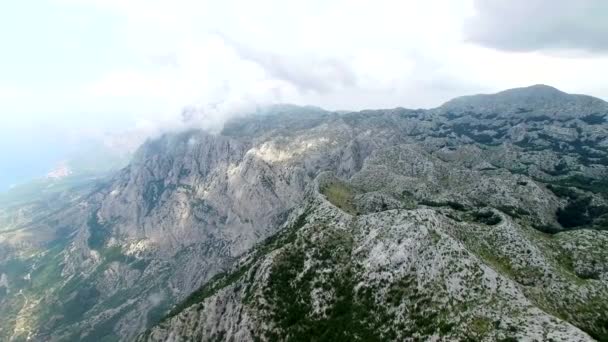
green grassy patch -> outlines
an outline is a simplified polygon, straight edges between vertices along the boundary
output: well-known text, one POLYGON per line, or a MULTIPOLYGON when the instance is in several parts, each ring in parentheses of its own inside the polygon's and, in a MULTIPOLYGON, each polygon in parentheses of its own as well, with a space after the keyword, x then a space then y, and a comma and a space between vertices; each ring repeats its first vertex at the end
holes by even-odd
POLYGON ((354 202, 355 191, 350 186, 343 182, 339 181, 335 181, 325 186, 321 189, 321 193, 334 205, 344 211, 348 213, 353 215, 357 215, 358 213, 356 208, 354 202))
POLYGON ((483 247, 478 249, 478 255, 488 264, 495 270, 500 273, 511 278, 511 279, 515 279, 516 275, 514 270, 508 258, 503 257, 496 254, 496 252, 487 247, 483 247))
POLYGON ((491 320, 485 317, 475 317, 471 322, 469 326, 470 332, 473 338, 480 339, 487 336, 491 332, 493 327, 491 320))

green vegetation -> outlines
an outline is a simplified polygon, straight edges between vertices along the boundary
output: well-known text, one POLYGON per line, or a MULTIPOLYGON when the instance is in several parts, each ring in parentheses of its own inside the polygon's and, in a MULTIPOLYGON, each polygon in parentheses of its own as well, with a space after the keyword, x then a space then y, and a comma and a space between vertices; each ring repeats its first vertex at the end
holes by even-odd
POLYGON ((501 217, 492 211, 488 210, 478 210, 480 211, 475 211, 470 214, 471 217, 473 221, 484 224, 489 225, 494 225, 498 224, 502 221, 501 217))
POLYGON ((556 234, 563 231, 563 229, 556 225, 548 224, 540 225, 542 224, 532 224, 532 227, 539 231, 539 232, 547 234, 556 234))
POLYGON ((98 300, 101 294, 95 287, 91 286, 87 287, 84 287, 77 289, 74 297, 65 302, 61 303, 61 312, 65 323, 73 323, 81 319, 83 314, 85 313, 98 303, 98 300))
POLYGON ((570 202, 562 209, 558 209, 557 214, 556 212, 558 222, 565 228, 569 228, 588 225, 593 221, 589 214, 588 209, 591 202, 591 197, 585 197, 583 198, 578 198, 570 202))
POLYGON ((89 229, 89 233, 88 244, 91 249, 99 250, 105 246, 110 237, 111 232, 108 224, 103 224, 99 222, 98 214, 98 210, 92 212, 87 222, 89 229))
POLYGON ((575 199, 578 197, 578 193, 570 187, 566 187, 552 184, 547 184, 547 188, 553 192, 557 197, 571 199, 575 199))
POLYGON ((524 216, 528 216, 531 214, 526 210, 516 206, 506 205, 502 205, 504 206, 499 206, 495 209, 497 209, 505 213, 514 218, 520 218, 524 216))
POLYGON ((31 286, 34 290, 43 292, 48 290, 48 288, 57 284, 62 280, 61 274, 63 267, 63 256, 60 252, 61 245, 53 249, 52 249, 43 257, 38 262, 35 269, 31 274, 31 286))
POLYGON ((574 187, 579 189, 606 196, 608 196, 608 179, 596 179, 588 177, 581 175, 573 175, 566 178, 561 179, 552 183, 556 185, 564 187, 574 187))
POLYGON ((112 330, 116 325, 121 317, 125 314, 126 310, 123 308, 120 312, 112 316, 111 318, 106 320, 95 326, 91 332, 85 336, 81 338, 76 339, 83 342, 116 342, 120 341, 119 336, 112 330))
POLYGON ((376 305, 369 290, 362 289, 355 291, 356 280, 350 262, 350 255, 352 247, 352 239, 349 234, 326 227, 319 227, 322 238, 314 243, 313 266, 305 270, 306 251, 313 247, 305 247, 301 240, 283 249, 273 265, 264 295, 271 307, 271 318, 277 325, 279 332, 270 334, 266 337, 272 340, 299 341, 350 341, 354 340, 373 341, 381 341, 387 339, 378 328, 382 323, 381 315, 374 315, 376 305), (335 294, 321 315, 313 313, 311 293, 316 287, 335 294), (320 274, 321 267, 330 267, 334 271, 325 275, 320 274))
MULTIPOLYGON (((84 278, 80 276, 73 276, 66 282, 62 276, 63 264, 63 256, 62 251, 66 248, 65 241, 58 241, 45 254, 35 258, 35 267, 31 272, 31 285, 23 289, 31 299, 49 296, 52 300, 39 307, 36 311, 34 316, 39 325, 45 329, 54 329, 59 325, 68 325, 79 321, 86 314, 100 304, 103 296, 93 284, 92 280, 105 270, 109 262, 134 263, 140 261, 133 257, 123 255, 120 247, 116 246, 100 249, 103 260, 94 273, 84 278), (61 317, 61 319, 51 319, 54 317, 61 317)), ((126 298, 133 298, 133 293, 119 292, 102 302, 105 307, 117 307, 125 303, 126 298)), ((90 340, 102 340, 100 337, 90 340)))
POLYGON ((333 228, 329 226, 319 226, 308 232, 315 239, 311 242, 304 237, 299 237, 293 244, 286 246, 276 258, 272 268, 267 286, 264 291, 264 297, 269 303, 271 311, 270 318, 276 325, 279 330, 267 333, 266 338, 270 340, 293 341, 376 341, 397 340, 416 336, 423 338, 437 333, 447 337, 456 326, 447 319, 447 311, 440 309, 445 303, 439 303, 435 301, 431 292, 419 290, 415 274, 409 274, 387 284, 382 280, 360 286, 363 280, 357 276, 360 265, 352 262, 353 240, 351 232, 333 228), (330 295, 331 299, 323 301, 321 314, 314 311, 313 299, 319 291, 330 295), (402 305, 407 305, 407 318, 400 318, 395 310, 402 305), (385 299, 377 296, 381 288, 388 285, 385 299), (404 320, 396 326, 390 322, 404 320))
POLYGON ((491 320, 485 317, 475 317, 471 322, 469 327, 470 329, 470 333, 472 338, 479 339, 485 336, 490 333, 493 327, 491 320))
POLYGON ((459 211, 466 211, 469 209, 467 206, 457 202, 451 201, 438 201, 440 202, 429 200, 422 200, 418 202, 420 203, 418 204, 423 205, 434 207, 449 207, 452 209, 459 211))
POLYGON ((516 279, 516 275, 510 262, 509 259, 498 254, 485 244, 477 248, 477 254, 488 264, 496 271, 512 279, 516 279))
MULTIPOLYGON (((497 144, 494 140, 494 136, 484 132, 498 129, 499 128, 482 124, 456 123, 452 125, 453 131, 460 136, 466 136, 476 142, 480 144, 489 145, 493 145, 497 144)), ((501 135, 500 131, 498 135, 501 135)))
POLYGON ((558 164, 554 166, 553 170, 551 170, 543 169, 543 172, 553 176, 559 176, 569 174, 570 170, 567 164, 564 160, 560 160, 558 164))
POLYGON ((206 299, 217 293, 220 290, 232 284, 241 278, 250 268, 252 264, 248 263, 232 272, 227 272, 218 274, 211 278, 207 283, 187 297, 188 298, 173 308, 168 315, 162 319, 165 320, 175 316, 189 307, 202 302, 206 299))
POLYGON ((441 239, 441 237, 437 231, 433 229, 429 229, 429 234, 434 244, 437 244, 441 239))
POLYGON ((336 180, 325 186, 321 189, 321 193, 334 205, 344 211, 352 215, 357 215, 358 212, 355 206, 354 201, 355 192, 350 186, 343 182, 336 180))
POLYGON ((606 118, 605 120, 606 115, 605 114, 593 113, 595 114, 590 114, 579 119, 590 125, 595 125, 602 124, 606 122, 606 118))
MULTIPOLYGON (((557 196, 568 200, 567 205, 563 208, 558 209, 556 213, 556 217, 561 226, 568 230, 584 228, 590 228, 602 230, 608 229, 608 207, 600 205, 592 205, 592 197, 585 195, 580 191, 576 191, 571 187, 550 184, 546 186, 557 196)), ((549 233, 555 233, 560 231, 560 228, 550 227, 539 227, 541 231, 549 233)))

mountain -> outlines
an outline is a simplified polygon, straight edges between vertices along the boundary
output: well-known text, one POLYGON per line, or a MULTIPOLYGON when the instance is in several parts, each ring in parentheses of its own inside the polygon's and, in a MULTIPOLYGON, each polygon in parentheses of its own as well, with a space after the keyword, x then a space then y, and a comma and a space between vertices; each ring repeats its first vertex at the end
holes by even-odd
POLYGON ((547 116, 554 119, 560 118, 567 119, 575 117, 579 118, 594 114, 605 109, 606 103, 599 99, 589 96, 568 94, 550 86, 542 85, 535 85, 530 87, 511 89, 495 94, 466 96, 454 99, 444 104, 441 109, 450 111, 463 112, 470 110, 479 113, 488 115, 511 116, 540 117, 547 116))
MULTIPOLYGON (((541 85, 493 94, 458 98, 432 110, 390 109, 346 113, 330 112, 314 107, 277 106, 227 122, 219 135, 196 130, 167 134, 143 144, 125 168, 85 190, 68 189, 54 203, 59 207, 33 219, 23 219, 0 231, 0 339, 53 341, 322 340, 529 340, 580 341, 608 339, 608 180, 608 103, 591 97, 569 94, 541 85)), ((29 203, 17 203, 10 213, 18 212, 29 203)))

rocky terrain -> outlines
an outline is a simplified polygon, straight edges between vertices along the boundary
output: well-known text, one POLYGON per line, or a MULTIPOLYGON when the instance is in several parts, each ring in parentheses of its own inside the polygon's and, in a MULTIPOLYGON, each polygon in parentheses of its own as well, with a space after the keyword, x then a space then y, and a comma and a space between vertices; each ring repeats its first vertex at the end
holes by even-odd
POLYGON ((0 340, 54 341, 157 341, 394 340, 571 341, 608 340, 608 103, 592 97, 567 94, 547 86, 540 85, 493 94, 461 97, 432 110, 391 109, 334 114, 315 107, 274 106, 258 114, 229 121, 219 135, 196 130, 168 134, 144 144, 126 168, 93 186, 64 190, 51 209, 39 210, 35 220, 24 210, 30 202, 2 206, 0 238, 0 340))

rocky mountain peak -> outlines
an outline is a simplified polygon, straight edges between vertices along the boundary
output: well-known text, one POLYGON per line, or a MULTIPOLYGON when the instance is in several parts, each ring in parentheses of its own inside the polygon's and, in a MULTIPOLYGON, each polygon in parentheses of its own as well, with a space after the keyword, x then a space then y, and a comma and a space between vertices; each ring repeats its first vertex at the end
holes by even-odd
POLYGON ((514 115, 526 117, 547 115, 553 118, 574 118, 596 113, 608 113, 608 103, 600 99, 589 96, 569 94, 547 85, 538 84, 532 86, 507 90, 493 94, 483 94, 459 97, 449 101, 439 108, 444 112, 472 112, 489 114, 501 116, 514 115))
POLYGON ((549 99, 556 99, 560 97, 568 96, 568 94, 554 87, 548 85, 542 84, 537 84, 530 86, 510 89, 503 91, 497 93, 496 96, 513 96, 510 98, 525 97, 543 97, 549 99))

